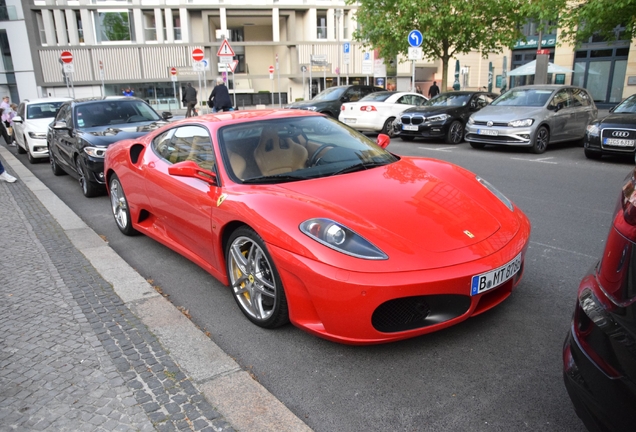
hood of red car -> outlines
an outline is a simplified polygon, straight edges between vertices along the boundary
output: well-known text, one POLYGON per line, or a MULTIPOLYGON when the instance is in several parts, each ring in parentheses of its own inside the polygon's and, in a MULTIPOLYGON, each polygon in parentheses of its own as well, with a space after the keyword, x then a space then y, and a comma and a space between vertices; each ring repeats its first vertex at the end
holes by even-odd
POLYGON ((488 206, 493 205, 502 208, 503 204, 465 171, 453 165, 436 161, 430 165, 436 168, 432 171, 410 159, 405 158, 395 163, 363 171, 307 181, 287 183, 279 185, 297 198, 313 204, 314 213, 311 217, 330 218, 350 228, 390 255, 390 249, 416 254, 420 251, 439 253, 470 247, 487 239, 501 228, 500 222, 488 206))

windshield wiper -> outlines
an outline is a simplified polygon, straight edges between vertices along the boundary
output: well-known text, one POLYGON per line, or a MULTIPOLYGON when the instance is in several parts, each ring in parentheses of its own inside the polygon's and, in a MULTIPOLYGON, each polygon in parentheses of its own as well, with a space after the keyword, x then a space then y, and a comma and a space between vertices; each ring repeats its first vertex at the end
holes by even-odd
POLYGON ((353 172, 364 170, 375 167, 380 166, 386 165, 386 162, 377 162, 371 161, 373 162, 362 162, 351 165, 336 171, 329 175, 336 175, 353 172))
POLYGON ((246 179, 241 181, 245 184, 260 183, 280 183, 304 180, 308 178, 304 176, 282 175, 271 175, 269 176, 263 176, 246 179))

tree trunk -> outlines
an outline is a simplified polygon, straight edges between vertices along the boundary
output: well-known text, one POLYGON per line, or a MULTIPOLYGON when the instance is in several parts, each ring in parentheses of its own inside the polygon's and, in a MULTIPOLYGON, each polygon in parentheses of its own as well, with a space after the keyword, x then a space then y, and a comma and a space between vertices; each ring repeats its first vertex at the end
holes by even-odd
POLYGON ((449 60, 448 56, 444 56, 441 58, 442 62, 442 81, 440 84, 440 93, 444 93, 447 92, 448 84, 448 68, 449 60))

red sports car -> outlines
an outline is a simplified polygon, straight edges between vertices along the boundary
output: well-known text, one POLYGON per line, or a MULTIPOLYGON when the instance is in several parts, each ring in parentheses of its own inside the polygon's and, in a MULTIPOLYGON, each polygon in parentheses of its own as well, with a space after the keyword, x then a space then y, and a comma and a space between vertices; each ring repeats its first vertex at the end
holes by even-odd
POLYGON ((489 183, 459 166, 433 159, 396 156, 384 149, 390 141, 387 135, 379 135, 376 143, 351 128, 320 114, 294 110, 261 110, 206 115, 175 122, 138 139, 122 141, 108 148, 105 159, 105 172, 115 221, 124 234, 144 233, 195 262, 232 289, 235 300, 246 317, 260 327, 273 328, 289 322, 324 339, 351 344, 369 344, 399 340, 439 330, 486 311, 506 299, 520 282, 531 228, 527 217, 489 183))

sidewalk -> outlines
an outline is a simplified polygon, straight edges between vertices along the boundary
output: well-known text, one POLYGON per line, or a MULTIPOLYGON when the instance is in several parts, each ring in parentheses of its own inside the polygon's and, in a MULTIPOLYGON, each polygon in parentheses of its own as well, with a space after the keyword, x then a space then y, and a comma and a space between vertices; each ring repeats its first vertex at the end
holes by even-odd
POLYGON ((308 427, 258 383, 128 265, 94 232, 40 181, 5 146, 0 146, 0 156, 7 171, 19 179, 15 184, 0 182, 0 326, 0 430, 103 431, 173 431, 177 430, 210 431, 311 431, 308 427))

